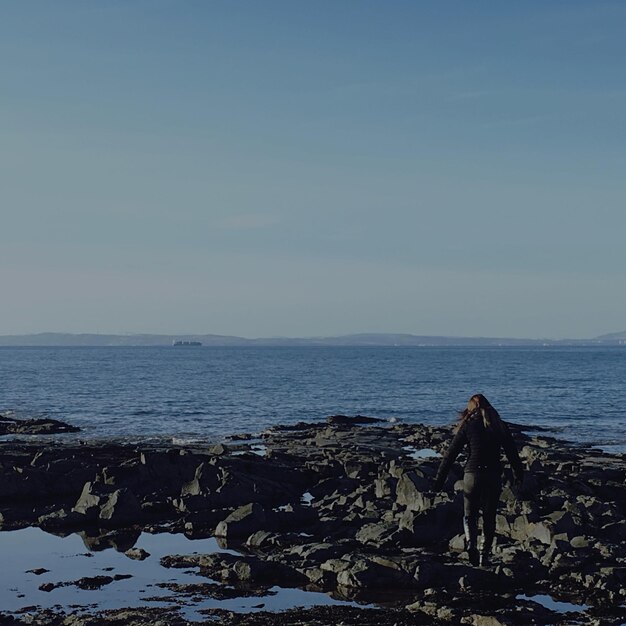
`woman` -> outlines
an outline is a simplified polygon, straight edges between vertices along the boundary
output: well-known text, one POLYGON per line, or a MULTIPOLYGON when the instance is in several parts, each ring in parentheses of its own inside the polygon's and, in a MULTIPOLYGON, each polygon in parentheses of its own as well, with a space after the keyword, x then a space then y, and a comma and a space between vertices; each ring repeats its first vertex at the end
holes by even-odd
POLYGON ((460 413, 460 422, 455 436, 441 462, 435 481, 435 490, 441 491, 447 475, 457 456, 467 444, 468 456, 464 471, 464 528, 470 562, 474 565, 488 565, 495 535, 496 513, 502 486, 501 482, 502 466, 500 458, 502 447, 514 471, 515 483, 520 485, 523 478, 523 467, 510 432, 498 413, 481 393, 471 397, 465 410, 460 413), (483 542, 480 556, 477 544, 479 511, 482 507, 483 519, 483 542))

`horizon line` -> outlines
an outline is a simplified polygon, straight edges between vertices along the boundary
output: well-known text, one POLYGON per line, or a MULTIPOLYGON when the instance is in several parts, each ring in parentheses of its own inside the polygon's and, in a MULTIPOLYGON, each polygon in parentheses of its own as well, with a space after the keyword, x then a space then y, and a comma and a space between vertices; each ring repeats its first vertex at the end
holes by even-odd
POLYGON ((53 331, 0 334, 0 338, 5 339, 32 338, 49 336, 82 337, 88 336, 99 337, 116 337, 120 338, 147 337, 163 338, 204 337, 219 338, 234 340, 253 341, 327 341, 335 339, 363 338, 372 337, 403 337, 409 339, 428 339, 432 340, 441 339, 447 340, 504 341, 559 342, 583 342, 626 339, 626 331, 622 331, 606 333, 592 337, 577 338, 565 337, 559 338, 551 337, 468 335, 454 334, 450 335, 442 334, 419 334, 408 332, 373 332, 369 331, 338 334, 288 336, 284 335, 260 336, 253 337, 241 335, 212 333, 208 332, 192 333, 136 332, 75 332, 53 331))

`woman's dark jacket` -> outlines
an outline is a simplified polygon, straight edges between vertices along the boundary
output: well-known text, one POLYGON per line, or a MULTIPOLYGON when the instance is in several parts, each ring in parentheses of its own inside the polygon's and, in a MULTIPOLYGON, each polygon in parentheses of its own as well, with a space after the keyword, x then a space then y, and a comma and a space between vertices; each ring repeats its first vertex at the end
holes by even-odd
POLYGON ((512 467, 516 481, 521 481, 523 473, 523 467, 514 442, 509 430, 505 423, 499 420, 491 426, 485 426, 481 414, 477 412, 466 419, 461 425, 442 460, 435 481, 435 489, 441 488, 450 469, 456 458, 466 445, 468 446, 468 458, 463 471, 470 473, 486 472, 499 474, 502 472, 501 453, 502 447, 512 467))

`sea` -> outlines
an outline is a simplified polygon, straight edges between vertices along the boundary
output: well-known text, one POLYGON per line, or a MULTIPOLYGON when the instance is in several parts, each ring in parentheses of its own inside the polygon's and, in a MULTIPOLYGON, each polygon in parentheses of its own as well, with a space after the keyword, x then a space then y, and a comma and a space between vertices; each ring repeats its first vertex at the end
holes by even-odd
POLYGON ((160 441, 178 443, 216 442, 236 433, 259 433, 273 425, 321 421, 331 414, 366 415, 397 423, 452 424, 472 393, 484 393, 507 421, 550 429, 552 436, 616 453, 626 453, 626 347, 550 346, 521 347, 171 347, 0 347, 0 414, 20 418, 51 417, 82 428, 74 437, 93 440, 160 441))

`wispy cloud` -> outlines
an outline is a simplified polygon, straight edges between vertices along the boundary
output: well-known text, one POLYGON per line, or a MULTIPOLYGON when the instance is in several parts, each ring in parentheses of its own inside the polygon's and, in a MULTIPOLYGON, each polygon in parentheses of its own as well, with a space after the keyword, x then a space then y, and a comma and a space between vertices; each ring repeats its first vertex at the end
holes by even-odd
POLYGON ((522 116, 486 122, 480 126, 484 128, 499 128, 523 126, 539 124, 556 119, 556 115, 532 115, 528 116, 522 116))
POLYGON ((256 214, 240 214, 222 218, 217 223, 217 227, 222 230, 236 231, 251 230, 258 230, 267 228, 279 223, 278 217, 272 215, 256 214))
POLYGON ((474 90, 469 90, 457 92, 452 94, 448 97, 448 101, 452 102, 459 101, 474 100, 488 97, 492 97, 496 92, 493 90, 486 90, 488 89, 481 90, 478 89, 474 90))

